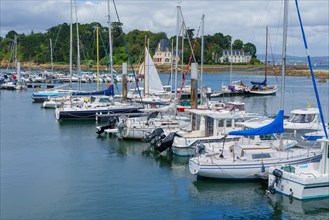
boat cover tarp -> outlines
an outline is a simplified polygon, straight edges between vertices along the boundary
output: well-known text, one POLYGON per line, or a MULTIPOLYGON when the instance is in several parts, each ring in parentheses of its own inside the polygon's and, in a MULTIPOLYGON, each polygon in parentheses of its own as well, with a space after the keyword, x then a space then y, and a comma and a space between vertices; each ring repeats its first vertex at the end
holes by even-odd
POLYGON ((258 128, 246 130, 233 131, 228 133, 228 135, 250 136, 261 135, 271 134, 278 133, 283 133, 284 131, 283 120, 284 122, 284 110, 280 110, 278 113, 278 114, 274 120, 270 123, 264 126, 258 128))
POLYGON ((110 85, 110 87, 105 90, 98 91, 92 92, 73 92, 72 95, 74 96, 78 96, 93 95, 99 95, 114 96, 114 85, 110 85))
POLYGON ((251 84, 255 86, 266 86, 267 84, 267 80, 266 79, 262 82, 251 81, 251 84))

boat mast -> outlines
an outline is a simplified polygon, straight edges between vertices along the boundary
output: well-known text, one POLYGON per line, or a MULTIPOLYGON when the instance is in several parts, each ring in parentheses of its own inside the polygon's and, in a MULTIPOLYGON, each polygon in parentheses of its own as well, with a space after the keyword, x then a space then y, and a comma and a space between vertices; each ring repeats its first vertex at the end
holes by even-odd
POLYGON ((181 41, 182 39, 181 44, 181 75, 182 73, 181 81, 183 80, 184 76, 184 60, 183 62, 184 56, 184 39, 185 27, 184 29, 185 24, 184 24, 185 22, 181 11, 180 9, 181 19, 182 17, 181 29, 181 33, 180 33, 182 38, 181 41))
POLYGON ((265 62, 265 84, 267 80, 268 62, 268 26, 266 26, 266 47, 265 62))
MULTIPOLYGON (((286 61, 286 57, 287 39, 287 33, 288 15, 288 0, 284 0, 284 10, 283 29, 283 33, 282 52, 282 65, 281 84, 281 94, 280 109, 283 110, 284 110, 284 105, 285 87, 285 75, 286 61)), ((283 150, 283 136, 284 135, 280 134, 280 140, 279 149, 282 150, 283 150)))
POLYGON ((171 89, 172 91, 173 81, 173 53, 174 55, 173 48, 173 39, 171 42, 171 57, 170 62, 171 60, 170 67, 170 83, 171 89))
POLYGON ((107 1, 108 13, 108 21, 109 37, 109 63, 111 78, 111 84, 115 83, 114 82, 113 69, 113 56, 112 39, 111 23, 110 14, 110 5, 109 0, 107 1))
POLYGON ((232 82, 232 67, 233 53, 233 37, 231 37, 230 48, 230 80, 229 84, 233 83, 232 82))
POLYGON ((97 85, 96 90, 99 91, 100 84, 99 79, 99 46, 98 48, 99 43, 98 40, 99 28, 100 27, 96 26, 96 78, 97 82, 96 87, 97 85))
MULTIPOLYGON (((202 31, 201 44, 201 59, 200 76, 200 91, 202 94, 203 86, 203 70, 204 54, 204 20, 205 16, 203 13, 202 18, 202 28, 201 33, 202 31)), ((203 98, 201 98, 201 104, 203 104, 203 98)))
POLYGON ((70 55, 69 60, 70 58, 69 65, 70 81, 70 88, 72 88, 72 77, 73 73, 72 69, 73 49, 72 51, 73 37, 72 21, 74 19, 72 18, 73 10, 72 0, 70 2, 70 11, 71 9, 70 18, 70 52, 69 57, 70 55))
POLYGON ((150 75, 149 77, 150 68, 149 70, 150 66, 150 59, 149 44, 149 37, 147 40, 147 50, 148 54, 147 59, 147 74, 144 74, 148 76, 147 77, 146 81, 144 77, 145 82, 145 84, 147 79, 147 85, 146 89, 145 94, 149 95, 149 81, 150 75))
POLYGON ((78 19, 77 8, 77 4, 75 0, 75 4, 76 20, 76 26, 77 42, 77 72, 79 79, 79 85, 78 89, 81 90, 81 73, 80 56, 80 51, 79 34, 78 19))
POLYGON ((51 63, 51 69, 53 75, 53 51, 52 44, 52 40, 50 37, 50 49, 51 63))
POLYGON ((146 54, 147 50, 146 45, 147 37, 145 34, 144 41, 144 57, 143 66, 144 82, 144 97, 146 94, 146 89, 147 85, 145 84, 147 84, 147 80, 146 82, 148 76, 146 74, 146 54))
POLYGON ((284 109, 284 105, 285 87, 285 79, 286 61, 286 57, 287 39, 287 33, 288 15, 288 9, 289 3, 288 5, 288 0, 284 0, 284 10, 283 29, 283 34, 282 53, 282 62, 281 87, 281 96, 280 109, 284 109))
MULTIPOLYGON (((13 68, 17 68, 17 64, 18 60, 17 55, 17 36, 15 33, 14 38, 14 47, 15 49, 14 54, 15 52, 14 56, 14 60, 15 64, 14 62, 15 67, 13 68)), ((16 70, 17 72, 17 69, 16 70)))
MULTIPOLYGON (((326 139, 328 139, 328 135, 323 115, 321 104, 318 92, 314 74, 313 70, 310 56, 308 51, 308 47, 306 39, 306 35, 305 35, 303 26, 299 9, 297 0, 295 0, 296 7, 298 14, 299 21, 302 33, 304 44, 304 46, 306 50, 308 62, 308 65, 311 73, 313 86, 314 88, 315 93, 318 106, 320 114, 320 116, 322 124, 326 139)), ((329 151, 328 153, 328 158, 329 156, 329 151)))
POLYGON ((176 32, 176 47, 175 54, 176 52, 175 57, 175 100, 177 100, 177 96, 178 80, 178 52, 179 38, 178 36, 180 32, 179 28, 180 30, 179 23, 180 25, 179 19, 180 21, 179 16, 180 6, 177 6, 177 15, 176 32))

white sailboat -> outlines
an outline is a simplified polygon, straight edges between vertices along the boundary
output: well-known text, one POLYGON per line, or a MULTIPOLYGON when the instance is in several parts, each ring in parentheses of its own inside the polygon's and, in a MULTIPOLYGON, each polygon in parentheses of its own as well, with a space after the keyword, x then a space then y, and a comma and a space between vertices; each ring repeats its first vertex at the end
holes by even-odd
MULTIPOLYGON (((325 197, 329 197, 329 142, 328 135, 325 124, 322 111, 321 104, 317 88, 309 54, 307 54, 308 62, 312 78, 314 90, 320 113, 323 130, 326 137, 317 141, 322 143, 322 152, 323 150, 321 161, 317 163, 313 163, 309 162, 301 165, 295 165, 287 164, 280 167, 276 167, 274 166, 269 169, 269 177, 268 188, 270 192, 274 194, 276 192, 287 195, 291 198, 296 198, 301 200, 312 199, 317 199, 325 197)), ((308 49, 305 34, 304 34, 302 22, 300 14, 297 0, 295 0, 299 21, 306 51, 308 49)))
POLYGON ((144 88, 133 89, 129 90, 127 97, 138 102, 149 104, 155 104, 159 105, 164 104, 169 105, 172 100, 171 94, 172 95, 171 91, 165 90, 160 78, 157 70, 148 50, 146 46, 145 48, 144 55, 145 59, 139 67, 139 75, 144 76, 144 88))
MULTIPOLYGON (((316 149, 293 147, 289 145, 285 147, 282 139, 276 147, 272 144, 266 143, 262 145, 251 144, 238 144, 225 149, 221 152, 217 154, 202 154, 189 160, 189 169, 191 173, 199 176, 212 178, 229 179, 241 180, 242 179, 257 179, 259 173, 268 172, 269 167, 287 164, 300 164, 312 161, 319 161, 322 153, 320 149, 316 149)), ((228 135, 237 135, 248 136, 276 134, 282 134, 284 131, 283 123, 284 125, 284 93, 286 57, 288 10, 287 0, 285 0, 283 30, 283 40, 282 55, 283 59, 282 66, 282 88, 280 110, 275 120, 269 124, 255 129, 229 132, 228 135)))
POLYGON ((265 65, 265 78, 263 82, 259 82, 251 81, 251 84, 254 86, 247 90, 247 94, 250 95, 275 95, 278 89, 278 87, 275 83, 275 85, 268 85, 267 82, 268 60, 267 62, 268 46, 268 26, 266 26, 266 46, 265 65))

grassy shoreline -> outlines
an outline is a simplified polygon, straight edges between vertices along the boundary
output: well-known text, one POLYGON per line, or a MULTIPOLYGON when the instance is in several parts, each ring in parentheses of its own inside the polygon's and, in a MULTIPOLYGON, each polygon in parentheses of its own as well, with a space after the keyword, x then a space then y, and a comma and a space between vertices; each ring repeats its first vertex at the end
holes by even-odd
MULTIPOLYGON (((233 73, 246 74, 264 74, 265 67, 260 65, 233 65, 232 67, 233 73)), ((310 72, 307 66, 303 65, 299 65, 295 66, 287 66, 286 71, 286 76, 310 76, 310 72)), ((213 74, 227 74, 230 70, 230 65, 204 65, 204 73, 213 74)), ((51 64, 38 64, 26 62, 21 64, 21 68, 29 70, 47 70, 51 69, 51 64)), ((315 76, 320 79, 329 79, 329 70, 314 70, 315 76)), ((268 75, 274 75, 281 76, 281 66, 277 66, 274 68, 268 66, 268 75)), ((170 73, 170 69, 171 69, 169 65, 157 65, 157 69, 159 73, 170 73)), ((63 71, 67 71, 69 69, 69 65, 58 64, 54 64, 54 69, 63 71)), ((81 69, 84 71, 95 71, 97 66, 93 65, 94 66, 81 65, 81 69)), ((114 70, 121 71, 122 67, 121 65, 114 65, 114 70)), ((105 71, 108 67, 102 64, 99 68, 101 71, 105 71)), ((8 63, 1 63, 0 68, 7 68, 8 63)), ((138 65, 134 65, 133 67, 136 72, 138 69, 138 65)), ((179 65, 179 72, 181 72, 181 65, 179 65)), ((129 66, 127 71, 131 71, 131 67, 129 66)), ((184 71, 185 71, 186 66, 185 64, 184 71)))

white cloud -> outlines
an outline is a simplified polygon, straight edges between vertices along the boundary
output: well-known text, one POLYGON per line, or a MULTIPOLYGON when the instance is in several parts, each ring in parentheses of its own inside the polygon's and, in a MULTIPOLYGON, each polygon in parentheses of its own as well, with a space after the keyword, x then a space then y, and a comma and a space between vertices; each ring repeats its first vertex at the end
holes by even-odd
MULTIPOLYGON (((200 24, 201 15, 205 13, 205 34, 212 34, 220 32, 226 35, 231 35, 235 39, 240 39, 244 42, 250 42, 256 45, 259 53, 263 53, 265 45, 265 26, 268 25, 272 43, 275 53, 281 53, 283 5, 283 0, 198 0, 185 1, 180 2, 187 27, 197 30, 200 24)), ((0 0, 1 10, 0 33, 3 37, 9 30, 15 30, 20 33, 26 33, 44 31, 53 26, 66 22, 70 22, 70 0, 0 0)), ((117 0, 116 4, 125 33, 134 29, 147 30, 154 32, 166 32, 169 37, 176 34, 176 12, 177 0, 117 0)), ((314 55, 329 55, 329 44, 328 40, 329 30, 329 0, 300 0, 299 5, 310 48, 314 55)), ((107 4, 105 0, 90 1, 77 0, 79 22, 84 23, 95 21, 106 25, 107 4)), ((288 53, 294 55, 304 55, 304 51, 294 1, 290 1, 289 24, 291 30, 289 34, 289 46, 288 53)), ((117 21, 112 2, 111 0, 111 21, 117 21)), ((73 17, 75 22, 75 13, 73 17)))

